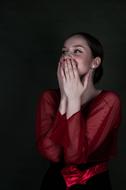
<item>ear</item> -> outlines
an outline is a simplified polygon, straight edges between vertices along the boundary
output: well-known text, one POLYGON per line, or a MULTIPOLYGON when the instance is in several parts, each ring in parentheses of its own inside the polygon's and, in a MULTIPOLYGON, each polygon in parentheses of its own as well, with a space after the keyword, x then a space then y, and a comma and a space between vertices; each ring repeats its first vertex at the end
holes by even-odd
POLYGON ((101 58, 99 57, 95 57, 92 62, 91 67, 92 69, 96 69, 98 66, 99 68, 99 66, 101 62, 101 58))

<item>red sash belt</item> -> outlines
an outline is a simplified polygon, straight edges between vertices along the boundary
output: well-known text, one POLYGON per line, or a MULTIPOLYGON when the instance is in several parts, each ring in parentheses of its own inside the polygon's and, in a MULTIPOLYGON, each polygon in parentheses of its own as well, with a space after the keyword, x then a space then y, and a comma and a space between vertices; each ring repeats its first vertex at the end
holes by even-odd
POLYGON ((89 168, 82 171, 80 171, 77 167, 73 165, 69 166, 66 167, 61 170, 61 173, 65 181, 67 188, 66 190, 70 190, 69 189, 72 185, 79 184, 86 184, 86 183, 89 179, 97 174, 105 171, 108 170, 108 162, 105 162, 97 164, 94 166, 89 168))

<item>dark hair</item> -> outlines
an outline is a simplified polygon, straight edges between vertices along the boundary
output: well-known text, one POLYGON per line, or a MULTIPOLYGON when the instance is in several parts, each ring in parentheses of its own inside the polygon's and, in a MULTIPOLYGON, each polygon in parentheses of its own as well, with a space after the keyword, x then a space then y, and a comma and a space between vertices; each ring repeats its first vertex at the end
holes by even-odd
POLYGON ((103 65, 102 65, 104 57, 104 52, 103 47, 99 40, 90 34, 85 32, 76 32, 78 33, 73 33, 68 36, 67 36, 66 40, 67 39, 75 35, 79 35, 83 37, 86 41, 89 46, 90 50, 91 48, 92 55, 94 58, 98 56, 99 57, 101 58, 101 64, 95 69, 93 77, 93 82, 94 84, 98 82, 99 82, 103 75, 103 65))

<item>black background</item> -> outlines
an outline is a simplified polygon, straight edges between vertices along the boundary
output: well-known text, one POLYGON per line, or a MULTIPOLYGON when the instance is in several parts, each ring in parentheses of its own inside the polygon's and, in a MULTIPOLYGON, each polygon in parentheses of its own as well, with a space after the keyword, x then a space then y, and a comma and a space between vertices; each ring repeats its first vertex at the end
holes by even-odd
POLYGON ((126 152, 125 139, 126 129, 124 128, 126 124, 125 117, 125 109, 126 105, 125 94, 126 96, 125 88, 126 52, 126 1, 99 0, 95 1, 88 0, 66 1, 37 0, 33 2, 29 0, 21 1, 11 1, 1 1, 0 9, 0 85, 1 89, 0 96, 0 116, 1 114, 0 130, 0 190, 39 190, 42 178, 48 166, 48 161, 43 159, 38 153, 35 146, 35 110, 38 97, 41 91, 48 88, 54 88, 58 86, 56 73, 59 50, 63 40, 66 35, 74 32, 83 31, 91 33, 98 38, 103 44, 105 52, 104 69, 104 75, 101 81, 98 85, 99 88, 109 89, 117 91, 120 95, 122 102, 123 117, 119 134, 119 156, 110 162, 110 173, 113 186, 113 190, 126 189, 126 152))

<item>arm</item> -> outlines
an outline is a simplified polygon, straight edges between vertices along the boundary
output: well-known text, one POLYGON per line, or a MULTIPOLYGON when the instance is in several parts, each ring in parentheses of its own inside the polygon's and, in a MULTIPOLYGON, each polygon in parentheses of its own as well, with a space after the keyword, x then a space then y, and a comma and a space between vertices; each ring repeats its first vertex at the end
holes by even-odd
MULTIPOLYGON (((61 152, 61 147, 53 142, 52 141, 49 137, 53 130, 58 127, 61 127, 64 121, 65 113, 63 114, 60 113, 58 109, 57 111, 55 96, 54 98, 50 91, 47 91, 41 94, 37 107, 36 112, 36 144, 37 148, 41 155, 50 160, 54 162, 58 162, 60 160, 61 152)), ((60 105, 61 110, 64 109, 63 105, 63 101, 60 105)))
POLYGON ((63 115, 66 114, 66 106, 67 100, 66 102, 66 97, 62 97, 64 98, 61 98, 59 108, 58 110, 62 116, 63 115))
MULTIPOLYGON (((74 113, 70 117, 66 119, 67 126, 64 126, 64 136, 62 136, 62 140, 63 144, 62 145, 64 148, 64 158, 67 164, 68 163, 76 163, 74 164, 86 163, 93 153, 99 149, 100 149, 105 142, 108 136, 111 138, 115 132, 116 135, 116 132, 120 123, 121 114, 120 101, 118 97, 116 95, 109 99, 111 100, 107 102, 105 100, 101 100, 98 105, 94 108, 92 110, 89 114, 88 116, 85 116, 81 109, 80 110, 74 113)), ((53 136, 52 134, 52 138, 53 140, 53 136)), ((109 150, 109 146, 108 144, 108 148, 109 150)))
POLYGON ((66 117, 67 119, 71 117, 72 115, 80 110, 81 104, 81 100, 79 99, 68 99, 68 102, 66 112, 66 117))

